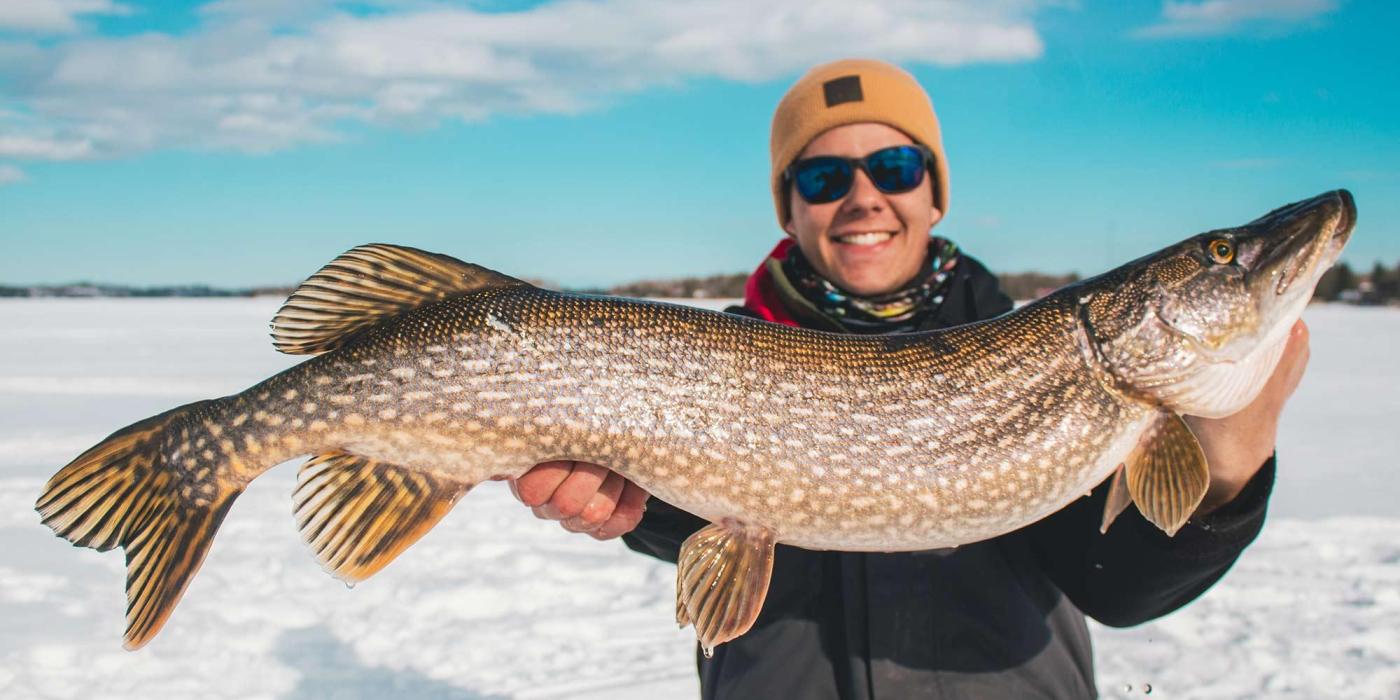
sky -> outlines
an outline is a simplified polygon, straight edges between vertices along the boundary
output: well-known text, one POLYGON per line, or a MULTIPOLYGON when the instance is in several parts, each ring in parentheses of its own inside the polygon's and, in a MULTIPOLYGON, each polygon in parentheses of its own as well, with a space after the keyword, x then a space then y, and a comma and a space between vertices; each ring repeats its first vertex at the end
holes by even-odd
POLYGON ((889 59, 912 72, 933 96, 952 174, 950 211, 936 229, 995 270, 1096 273, 1200 231, 1243 224, 1280 205, 1344 186, 1356 195, 1360 223, 1343 259, 1358 268, 1400 263, 1400 111, 1400 6, 1379 0, 1190 0, 1180 2, 852 0, 661 2, 650 0, 421 2, 417 0, 219 0, 204 3, 131 0, 0 0, 0 284, 91 282, 241 286, 293 284, 355 244, 387 241, 441 252, 511 274, 573 287, 751 270, 781 236, 768 191, 768 128, 775 103, 802 71, 827 60, 855 56, 889 59))

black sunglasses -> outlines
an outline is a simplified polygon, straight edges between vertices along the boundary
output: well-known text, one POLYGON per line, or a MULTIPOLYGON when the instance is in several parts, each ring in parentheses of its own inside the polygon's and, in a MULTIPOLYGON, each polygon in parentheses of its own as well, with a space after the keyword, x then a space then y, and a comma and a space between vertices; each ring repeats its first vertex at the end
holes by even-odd
POLYGON ((821 204, 833 202, 845 197, 852 187, 856 168, 863 170, 877 189, 886 194, 904 193, 918 187, 923 181, 928 164, 933 160, 932 152, 921 144, 887 147, 873 152, 862 158, 850 158, 835 156, 818 156, 797 161, 784 171, 784 179, 794 185, 799 195, 809 204, 821 204))

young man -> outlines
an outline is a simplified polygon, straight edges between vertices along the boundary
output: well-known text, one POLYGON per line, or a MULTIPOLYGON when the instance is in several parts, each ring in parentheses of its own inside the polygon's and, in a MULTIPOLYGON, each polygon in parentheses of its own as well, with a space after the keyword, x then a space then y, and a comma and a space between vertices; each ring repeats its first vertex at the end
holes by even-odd
MULTIPOLYGON (((715 649, 713 659, 698 658, 705 698, 1090 698, 1096 695, 1085 614, 1109 625, 1136 625, 1191 602, 1219 578, 1260 530, 1273 477, 1272 449, 1279 412, 1300 378, 1307 359, 1306 329, 1299 324, 1272 380, 1253 404, 1235 416, 1216 420, 1188 419, 1210 462, 1212 488, 1190 523, 1170 539, 1129 508, 1105 535, 1098 532, 1106 487, 1021 531, 950 550, 891 553, 816 552, 779 545, 765 606, 750 632, 715 649)), ((993 275, 949 241, 929 234, 948 209, 949 175, 938 123, 927 95, 909 74, 884 62, 847 60, 820 66, 801 78, 778 104, 771 136, 773 194, 779 222, 787 235, 749 279, 744 305, 729 311, 797 326, 852 333, 898 333, 946 327, 992 317, 1012 309, 993 275)), ((542 517, 561 520, 565 528, 604 539, 622 535, 630 548, 674 562, 683 540, 706 523, 657 500, 647 511, 645 491, 598 465, 558 461, 538 466, 515 483, 516 493, 542 517)))

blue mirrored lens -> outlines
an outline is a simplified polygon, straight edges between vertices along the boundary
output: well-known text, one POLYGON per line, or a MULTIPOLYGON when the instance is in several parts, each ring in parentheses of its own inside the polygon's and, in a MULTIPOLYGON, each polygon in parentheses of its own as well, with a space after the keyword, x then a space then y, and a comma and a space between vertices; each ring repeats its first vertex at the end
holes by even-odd
POLYGON ((913 146, 897 146, 876 151, 865 158, 866 169, 874 185, 884 193, 898 193, 911 190, 919 185, 923 180, 925 159, 921 150, 913 146))
POLYGON ((831 202, 844 197, 849 190, 853 179, 853 171, 850 163, 844 159, 833 157, 818 157, 802 161, 795 167, 793 176, 795 185, 800 196, 811 204, 831 202))
POLYGON ((833 202, 846 196, 853 183, 855 166, 865 170, 875 187, 887 194, 907 192, 920 185, 924 178, 926 158, 925 152, 917 146, 905 145, 886 148, 872 153, 861 159, 851 159, 834 156, 819 156, 800 161, 794 165, 791 174, 799 195, 809 203, 818 204, 833 202))

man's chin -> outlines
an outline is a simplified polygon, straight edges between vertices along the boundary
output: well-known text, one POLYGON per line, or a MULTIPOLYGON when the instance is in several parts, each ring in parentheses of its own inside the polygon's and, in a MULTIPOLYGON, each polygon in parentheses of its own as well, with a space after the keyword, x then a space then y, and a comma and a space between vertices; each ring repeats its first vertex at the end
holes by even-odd
POLYGON ((865 256, 861 255, 839 255, 833 261, 830 280, 840 288, 858 295, 867 296, 877 295, 898 288, 900 284, 900 270, 890 255, 865 256))
POLYGON ((876 296, 896 289, 899 285, 891 283, 886 276, 871 275, 859 276, 849 276, 839 275, 837 279, 832 280, 839 288, 860 296, 876 296))

